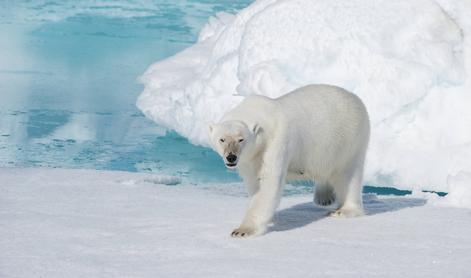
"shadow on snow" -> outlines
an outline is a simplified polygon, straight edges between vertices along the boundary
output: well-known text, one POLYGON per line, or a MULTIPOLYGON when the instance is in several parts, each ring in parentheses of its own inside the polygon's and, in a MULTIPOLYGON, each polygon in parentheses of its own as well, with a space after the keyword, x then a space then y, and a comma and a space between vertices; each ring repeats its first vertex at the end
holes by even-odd
MULTIPOLYGON (((313 202, 307 202, 305 203, 301 203, 277 212, 274 219, 274 225, 269 228, 268 232, 290 230, 302 227, 326 217, 332 210, 332 208, 325 208, 316 206, 313 202)), ((373 215, 387 212, 391 212, 411 207, 423 206, 427 200, 416 198, 398 197, 379 199, 374 194, 365 194, 363 197, 364 210, 366 215, 373 215)))

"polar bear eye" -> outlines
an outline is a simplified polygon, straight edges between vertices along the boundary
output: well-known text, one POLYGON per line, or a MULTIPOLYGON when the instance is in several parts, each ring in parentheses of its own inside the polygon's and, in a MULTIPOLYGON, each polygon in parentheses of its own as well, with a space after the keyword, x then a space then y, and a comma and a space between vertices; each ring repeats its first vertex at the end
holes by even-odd
POLYGON ((219 141, 222 143, 225 142, 225 139, 221 138, 219 141))
POLYGON ((243 142, 245 140, 242 138, 238 140, 240 141, 238 142, 243 142))

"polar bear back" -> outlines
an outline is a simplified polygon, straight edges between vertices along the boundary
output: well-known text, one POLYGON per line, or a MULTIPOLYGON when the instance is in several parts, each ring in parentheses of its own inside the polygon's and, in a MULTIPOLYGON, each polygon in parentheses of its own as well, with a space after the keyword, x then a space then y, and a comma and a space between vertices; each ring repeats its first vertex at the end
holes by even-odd
POLYGON ((278 109, 282 112, 283 118, 289 122, 290 130, 302 130, 303 133, 312 132, 312 136, 301 136, 304 137, 319 140, 324 139, 330 141, 336 138, 335 142, 339 144, 352 143, 352 138, 362 133, 369 132, 369 121, 367 112, 365 107, 361 100, 355 95, 339 87, 327 85, 310 85, 300 88, 279 98, 274 100, 278 105, 278 109))

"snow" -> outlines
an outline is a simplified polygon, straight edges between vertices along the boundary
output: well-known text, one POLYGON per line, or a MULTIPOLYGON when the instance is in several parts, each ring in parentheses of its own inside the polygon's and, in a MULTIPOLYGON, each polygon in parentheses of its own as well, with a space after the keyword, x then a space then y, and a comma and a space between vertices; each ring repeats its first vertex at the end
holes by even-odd
POLYGON ((149 174, 87 170, 35 169, 0 169, 0 277, 256 277, 468 277, 471 260, 471 210, 427 204, 426 199, 409 196, 404 197, 365 195, 365 206, 368 216, 351 219, 326 218, 327 211, 313 206, 311 195, 302 194, 284 198, 275 221, 268 234, 255 238, 243 240, 230 238, 229 233, 240 221, 247 199, 239 193, 244 190, 241 184, 225 185, 225 194, 220 193, 221 185, 196 186, 185 184, 173 186, 179 179, 149 174))
MULTIPOLYGON (((276 97, 308 83, 325 83, 338 85, 352 91, 363 99, 369 111, 372 124, 372 134, 365 175, 366 183, 415 190, 422 189, 451 192, 457 187, 448 182, 454 176, 471 170, 471 61, 471 0, 419 0, 415 1, 361 0, 259 0, 235 15, 224 13, 210 19, 201 32, 197 43, 174 56, 153 64, 141 78, 145 88, 136 105, 150 118, 159 124, 175 130, 195 144, 208 145, 206 124, 219 120, 224 113, 242 100, 245 95, 258 94, 276 97)), ((471 180, 467 178, 459 188, 470 202, 471 180)))

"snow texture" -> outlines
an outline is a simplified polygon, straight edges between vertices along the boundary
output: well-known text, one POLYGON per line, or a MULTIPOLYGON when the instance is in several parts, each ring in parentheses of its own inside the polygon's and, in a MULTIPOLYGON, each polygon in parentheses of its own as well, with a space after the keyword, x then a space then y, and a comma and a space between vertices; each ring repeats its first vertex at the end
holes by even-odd
POLYGON ((208 187, 201 188, 189 185, 169 186, 160 183, 175 184, 177 179, 146 174, 84 170, 34 169, 0 169, 0 277, 160 277, 418 277, 468 277, 471 263, 471 210, 428 205, 424 199, 411 197, 378 197, 374 195, 364 195, 367 216, 350 219, 326 218, 327 210, 314 207, 311 194, 284 198, 274 224, 265 236, 244 240, 231 238, 229 234, 239 221, 247 201, 246 197, 227 193, 243 191, 242 184, 228 186, 225 194, 208 187))
MULTIPOLYGON (((396 1, 382 0, 259 0, 235 15, 223 13, 211 18, 201 32, 197 43, 172 57, 153 64, 141 78, 146 87, 136 103, 147 116, 163 126, 173 129, 197 144, 208 145, 206 124, 218 121, 224 113, 240 102, 247 95, 256 94, 277 97, 301 86, 312 83, 325 83, 341 86, 360 96, 368 108, 372 124, 372 134, 365 175, 367 183, 417 190, 424 189, 450 192, 456 188, 449 183, 452 177, 471 170, 471 51, 471 0, 400 0, 396 1)), ((460 188, 470 197, 471 180, 466 180, 460 188)))

